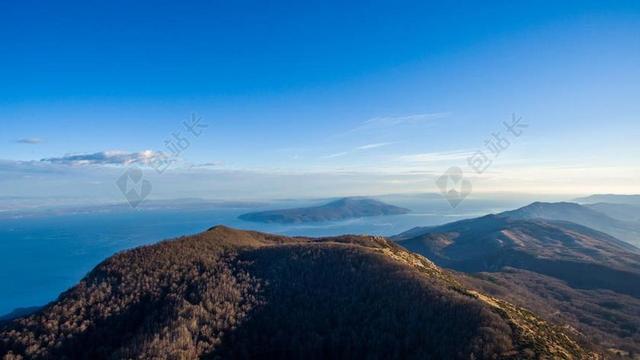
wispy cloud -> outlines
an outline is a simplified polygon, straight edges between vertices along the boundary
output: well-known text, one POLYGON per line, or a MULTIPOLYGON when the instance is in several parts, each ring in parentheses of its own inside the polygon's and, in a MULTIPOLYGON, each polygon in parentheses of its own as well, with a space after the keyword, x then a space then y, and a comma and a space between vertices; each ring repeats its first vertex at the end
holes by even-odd
POLYGON ((341 137, 364 131, 373 131, 387 129, 395 127, 424 125, 429 124, 436 120, 448 118, 453 114, 449 112, 437 112, 435 113, 424 113, 398 116, 376 117, 364 121, 354 128, 335 135, 332 137, 341 137))
POLYGON ((166 156, 160 152, 149 150, 130 153, 122 151, 108 151, 86 154, 69 154, 62 157, 45 158, 40 161, 54 164, 71 165, 124 165, 137 164, 148 165, 159 159, 166 159, 166 156))
POLYGON ((341 157, 352 154, 354 154, 359 151, 365 151, 386 146, 393 144, 392 142, 383 142, 379 143, 375 143, 367 144, 354 148, 353 150, 340 152, 327 155, 320 157, 323 159, 329 159, 341 157))
POLYGON ((455 150, 457 151, 441 152, 434 152, 413 154, 403 155, 398 158, 398 160, 405 162, 422 163, 463 160, 466 159, 473 154, 473 151, 465 150, 455 150))
POLYGON ((393 144, 392 142, 384 142, 380 143, 375 143, 363 145, 356 148, 358 150, 366 150, 378 148, 386 146, 393 144))
POLYGON ((328 155, 321 157, 324 159, 329 159, 341 157, 346 155, 350 152, 338 152, 340 153, 336 153, 328 155))
POLYGON ((367 120, 359 128, 376 127, 385 127, 401 125, 407 125, 428 123, 440 119, 451 117, 451 112, 440 112, 436 113, 426 113, 389 117, 378 117, 367 120))
POLYGON ((16 143, 25 144, 39 144, 44 142, 44 140, 39 138, 23 138, 16 140, 16 143))
POLYGON ((219 167, 224 166, 225 163, 222 161, 216 161, 212 162, 208 162, 195 164, 191 165, 191 168, 208 168, 219 167))

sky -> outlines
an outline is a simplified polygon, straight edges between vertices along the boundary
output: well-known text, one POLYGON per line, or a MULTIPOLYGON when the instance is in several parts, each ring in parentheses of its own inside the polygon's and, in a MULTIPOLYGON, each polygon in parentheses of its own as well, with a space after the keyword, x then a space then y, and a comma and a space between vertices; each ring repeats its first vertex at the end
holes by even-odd
POLYGON ((436 180, 453 166, 461 169, 476 193, 514 192, 547 194, 640 193, 640 115, 640 3, 636 1, 494 1, 490 2, 380 1, 355 2, 319 1, 191 1, 77 1, 45 2, 28 0, 0 2, 0 199, 53 198, 92 202, 125 200, 116 182, 132 166, 139 167, 153 188, 150 198, 193 197, 243 199, 335 196, 440 191, 436 180))

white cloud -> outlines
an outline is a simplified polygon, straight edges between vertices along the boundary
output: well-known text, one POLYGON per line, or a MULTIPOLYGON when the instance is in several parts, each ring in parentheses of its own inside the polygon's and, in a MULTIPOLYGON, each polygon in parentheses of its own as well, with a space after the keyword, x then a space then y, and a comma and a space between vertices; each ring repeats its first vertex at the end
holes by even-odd
POLYGON ((69 165, 126 165, 135 164, 148 165, 158 160, 166 160, 167 156, 160 152, 149 150, 145 150, 145 151, 130 153, 122 151, 107 151, 85 154, 68 154, 62 157, 45 158, 40 161, 54 164, 69 165))
POLYGON ((434 120, 440 119, 447 118, 451 116, 451 112, 440 112, 436 113, 425 113, 391 117, 379 117, 370 119, 364 122, 361 126, 361 128, 374 127, 384 127, 410 124, 420 124, 432 122, 434 120))
POLYGON ((194 164, 190 166, 193 168, 207 168, 220 167, 225 165, 226 164, 222 161, 215 161, 211 162, 209 162, 194 164))
POLYGON ((377 117, 366 120, 354 128, 342 133, 334 135, 334 137, 340 137, 363 131, 373 131, 391 128, 391 127, 417 125, 425 125, 431 123, 436 120, 448 118, 451 116, 451 112, 438 112, 436 113, 424 113, 399 116, 377 117))
POLYGON ((34 145, 35 144, 39 144, 44 142, 43 139, 37 138, 24 138, 16 140, 17 143, 26 144, 30 144, 34 145))
POLYGON ((376 143, 368 144, 356 147, 354 150, 335 153, 328 155, 323 156, 320 158, 325 159, 331 159, 345 156, 351 154, 352 154, 357 151, 364 151, 382 147, 387 146, 394 143, 389 142, 386 142, 382 143, 376 143))
POLYGON ((382 143, 376 143, 363 145, 356 148, 358 150, 366 150, 373 149, 386 146, 393 144, 394 143, 388 142, 384 142, 382 143))
POLYGON ((336 153, 328 155, 321 157, 324 159, 329 159, 336 158, 344 156, 348 154, 348 152, 338 152, 340 153, 336 153))
POLYGON ((467 150, 456 150, 458 151, 442 152, 435 152, 412 154, 401 156, 397 159, 403 162, 426 163, 434 162, 451 161, 465 160, 475 152, 467 150))

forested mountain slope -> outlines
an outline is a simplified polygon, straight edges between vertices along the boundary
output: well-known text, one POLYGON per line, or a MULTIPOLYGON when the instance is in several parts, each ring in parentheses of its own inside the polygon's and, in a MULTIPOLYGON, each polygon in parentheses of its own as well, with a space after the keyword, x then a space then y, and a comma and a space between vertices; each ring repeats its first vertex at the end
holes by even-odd
POLYGON ((100 264, 76 286, 38 313, 4 324, 0 332, 0 352, 4 357, 104 359, 111 358, 167 358, 171 359, 280 357, 285 358, 423 358, 496 359, 553 358, 578 359, 595 357, 557 327, 551 325, 526 310, 466 288, 450 274, 419 255, 413 254, 382 238, 349 236, 321 239, 290 238, 216 227, 204 233, 135 249, 118 254, 100 264))

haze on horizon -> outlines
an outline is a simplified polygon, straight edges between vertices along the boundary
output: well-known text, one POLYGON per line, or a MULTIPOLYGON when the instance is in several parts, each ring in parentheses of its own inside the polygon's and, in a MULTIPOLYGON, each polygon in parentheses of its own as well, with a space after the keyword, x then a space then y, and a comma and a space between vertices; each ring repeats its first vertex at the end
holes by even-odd
POLYGON ((154 188, 149 198, 203 197, 233 199, 337 196, 438 191, 435 180, 452 166, 461 167, 476 194, 500 192, 546 194, 639 193, 640 173, 640 120, 640 4, 636 1, 584 1, 513 3, 506 2, 441 4, 420 2, 317 3, 259 2, 248 4, 203 1, 187 4, 119 1, 46 3, 23 1, 0 4, 0 36, 5 47, 0 60, 0 144, 0 198, 62 198, 125 201, 115 182, 131 165, 139 166, 154 188), (154 161, 173 150, 178 154, 161 174, 154 169, 154 161), (468 161, 481 150, 490 161, 479 174, 468 161), (505 126, 520 118, 524 126, 513 134, 505 126), (499 141, 499 154, 490 153, 499 141))

